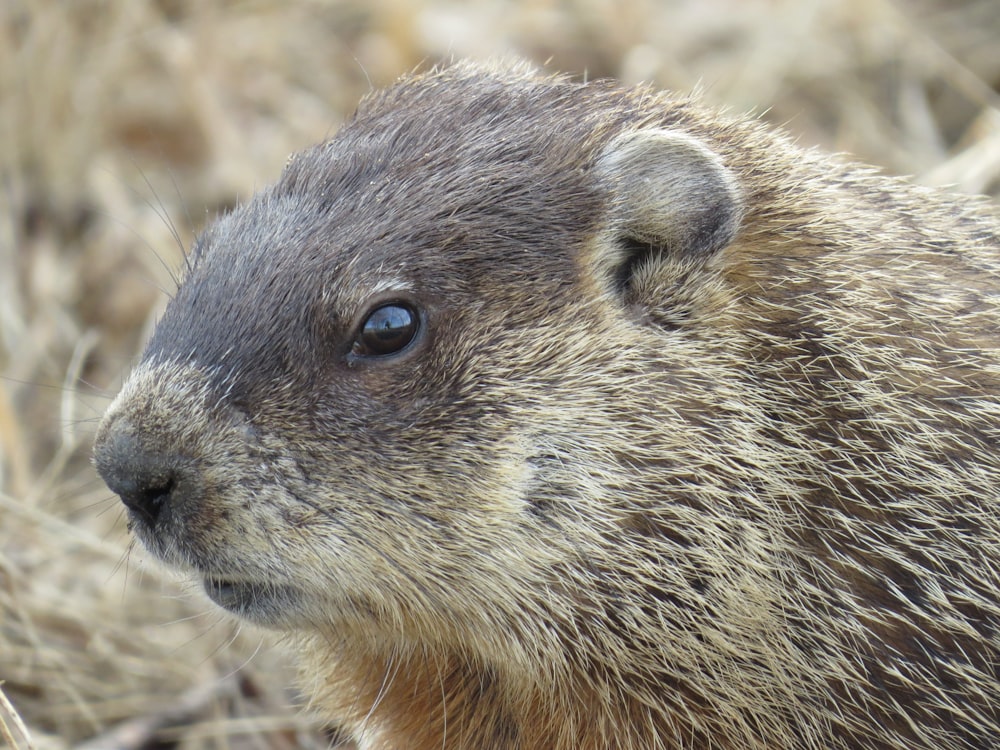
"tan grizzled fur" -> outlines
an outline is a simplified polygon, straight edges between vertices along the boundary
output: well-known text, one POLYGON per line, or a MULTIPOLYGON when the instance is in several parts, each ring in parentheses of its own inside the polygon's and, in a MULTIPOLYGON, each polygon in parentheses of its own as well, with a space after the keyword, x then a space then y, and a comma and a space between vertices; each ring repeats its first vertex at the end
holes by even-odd
POLYGON ((134 531, 155 554, 201 580, 222 604, 251 620, 286 631, 298 648, 313 705, 368 748, 757 749, 968 750, 1000 746, 1000 219, 985 202, 927 190, 798 146, 761 125, 650 90, 538 77, 524 68, 460 65, 405 80, 368 98, 337 136, 292 160, 278 183, 209 228, 192 253, 187 274, 138 367, 104 419, 95 449, 99 471, 131 504, 134 531), (416 340, 397 355, 359 358, 350 348, 370 310, 389 302, 408 304, 422 315, 416 340))

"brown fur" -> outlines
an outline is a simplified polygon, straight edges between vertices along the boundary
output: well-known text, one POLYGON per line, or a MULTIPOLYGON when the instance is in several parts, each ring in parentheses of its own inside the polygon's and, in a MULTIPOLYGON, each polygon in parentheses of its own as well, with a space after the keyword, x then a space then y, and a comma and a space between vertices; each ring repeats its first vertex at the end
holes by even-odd
POLYGON ((287 631, 298 644, 315 705, 371 748, 838 748, 954 750, 1000 746, 1000 220, 985 203, 916 187, 795 145, 761 125, 649 90, 537 77, 527 69, 457 65, 373 94, 335 138, 293 159, 278 183, 208 229, 139 366, 104 419, 96 447, 97 468, 130 505, 134 530, 153 552, 201 580, 223 605, 252 620, 287 631), (371 308, 402 300, 421 312, 421 330, 411 347, 388 357, 357 357, 350 347, 371 308))

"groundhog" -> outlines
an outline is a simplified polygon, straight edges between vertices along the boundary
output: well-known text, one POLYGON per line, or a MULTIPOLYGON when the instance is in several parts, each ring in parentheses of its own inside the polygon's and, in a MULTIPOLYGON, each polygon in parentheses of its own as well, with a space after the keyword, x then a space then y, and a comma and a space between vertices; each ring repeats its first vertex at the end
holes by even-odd
POLYGON ((152 554, 201 582, 210 599, 240 618, 285 632, 300 654, 311 703, 367 749, 981 749, 1000 745, 1000 218, 986 201, 924 189, 794 144, 753 119, 720 113, 683 96, 541 75, 520 64, 456 65, 407 78, 367 97, 337 135, 291 159, 277 183, 214 223, 190 251, 185 275, 138 364, 100 425, 95 452, 97 470, 128 508, 132 529, 152 554))

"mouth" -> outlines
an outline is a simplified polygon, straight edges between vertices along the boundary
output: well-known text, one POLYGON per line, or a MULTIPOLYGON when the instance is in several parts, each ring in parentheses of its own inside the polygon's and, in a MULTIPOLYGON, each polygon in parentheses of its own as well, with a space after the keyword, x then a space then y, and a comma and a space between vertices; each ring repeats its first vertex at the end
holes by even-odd
POLYGON ((273 628, 288 628, 299 619, 299 612, 301 608, 301 598, 298 592, 292 587, 267 583, 238 581, 210 577, 203 579, 203 587, 209 598, 219 606, 237 616, 257 624, 273 628))

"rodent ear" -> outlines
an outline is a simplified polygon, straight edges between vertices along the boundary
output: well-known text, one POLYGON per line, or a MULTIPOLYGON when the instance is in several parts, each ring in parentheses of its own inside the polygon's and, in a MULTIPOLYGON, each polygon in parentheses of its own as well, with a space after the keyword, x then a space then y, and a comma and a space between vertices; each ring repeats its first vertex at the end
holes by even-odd
POLYGON ((718 155, 696 139, 686 134, 662 129, 647 129, 622 134, 609 143, 595 164, 596 173, 609 189, 611 200, 608 229, 613 245, 619 249, 615 256, 601 259, 603 266, 622 282, 628 285, 628 276, 638 261, 654 252, 663 253, 674 259, 693 261, 705 257, 729 244, 737 234, 743 214, 743 201, 736 176, 726 167, 718 155))

